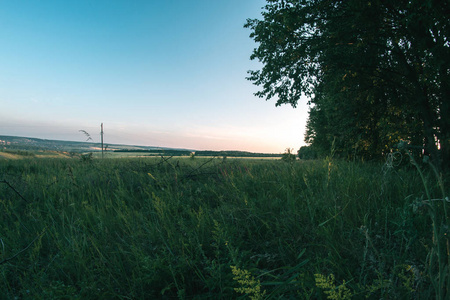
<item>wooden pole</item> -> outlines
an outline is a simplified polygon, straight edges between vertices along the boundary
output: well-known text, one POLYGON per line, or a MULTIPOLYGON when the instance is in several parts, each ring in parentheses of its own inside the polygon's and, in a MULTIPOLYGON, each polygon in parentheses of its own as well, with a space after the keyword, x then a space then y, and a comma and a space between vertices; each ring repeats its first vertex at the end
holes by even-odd
POLYGON ((103 123, 101 123, 101 146, 102 158, 102 160, 104 156, 104 152, 103 139, 103 123))

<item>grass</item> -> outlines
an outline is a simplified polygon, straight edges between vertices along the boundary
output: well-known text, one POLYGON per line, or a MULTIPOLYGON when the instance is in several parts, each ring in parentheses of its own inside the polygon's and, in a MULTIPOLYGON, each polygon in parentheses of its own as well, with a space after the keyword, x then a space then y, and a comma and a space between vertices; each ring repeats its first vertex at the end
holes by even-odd
POLYGON ((345 162, 330 160, 287 163, 279 160, 245 160, 153 158, 91 159, 24 158, 20 160, 0 160, 0 289, 5 299, 185 299, 235 298, 268 299, 290 298, 311 299, 382 298, 400 299, 447 298, 450 292, 449 281, 448 207, 445 202, 445 177, 439 181, 427 166, 420 166, 420 173, 411 164, 387 169, 380 164, 345 162))

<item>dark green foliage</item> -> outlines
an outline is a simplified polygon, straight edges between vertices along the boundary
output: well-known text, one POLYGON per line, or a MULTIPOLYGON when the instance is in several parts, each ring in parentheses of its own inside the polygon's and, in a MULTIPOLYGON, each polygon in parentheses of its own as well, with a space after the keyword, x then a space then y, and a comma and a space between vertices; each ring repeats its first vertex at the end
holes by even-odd
MULTIPOLYGON (((437 265, 428 259, 435 259, 432 219, 447 229, 442 213, 447 210, 444 201, 433 201, 434 220, 429 214, 429 198, 442 199, 441 187, 426 170, 421 173, 427 184, 426 193, 421 176, 409 166, 394 168, 390 165, 348 163, 330 160, 284 163, 279 160, 179 159, 161 158, 92 160, 89 164, 76 159, 56 159, 0 161, 0 228, 2 249, 0 261, 20 253, 14 258, 0 265, 0 289, 4 298, 43 299, 117 299, 121 298, 144 299, 164 298, 229 299, 241 296, 235 289, 243 287, 234 279, 231 266, 250 272, 269 298, 325 299, 324 291, 315 284, 315 274, 334 275, 338 286, 345 280, 352 294, 374 298, 429 298, 435 295, 434 284, 438 274, 448 274, 448 264, 437 265), (7 181, 15 190, 1 182, 7 181), (415 269, 420 276, 412 275, 415 269)), ((441 258, 445 258, 447 236, 441 235, 441 258)))
POLYGON ((262 70, 250 71, 249 79, 262 88, 256 95, 267 99, 276 98, 276 105, 289 104, 295 107, 303 94, 310 97, 311 108, 305 141, 313 145, 320 152, 329 152, 333 140, 336 155, 345 158, 378 159, 401 140, 423 147, 425 154, 430 155, 436 166, 450 165, 450 123, 449 119, 450 71, 450 1, 415 0, 389 1, 268 0, 268 4, 262 14, 262 20, 248 20, 245 26, 253 31, 250 36, 259 44, 250 58, 263 62, 262 70))
POLYGON ((80 156, 80 160, 85 163, 89 163, 92 162, 93 158, 93 153, 91 152, 92 153, 82 154, 80 156))
POLYGON ((302 146, 298 151, 298 155, 299 159, 309 160, 318 158, 318 153, 314 150, 312 146, 302 146))
POLYGON ((22 156, 27 156, 32 157, 36 155, 32 152, 31 152, 24 150, 13 150, 5 149, 1 151, 6 153, 13 154, 14 154, 22 156))
POLYGON ((293 149, 289 148, 287 148, 281 158, 283 161, 287 162, 291 162, 296 160, 296 156, 297 155, 293 154, 293 149))

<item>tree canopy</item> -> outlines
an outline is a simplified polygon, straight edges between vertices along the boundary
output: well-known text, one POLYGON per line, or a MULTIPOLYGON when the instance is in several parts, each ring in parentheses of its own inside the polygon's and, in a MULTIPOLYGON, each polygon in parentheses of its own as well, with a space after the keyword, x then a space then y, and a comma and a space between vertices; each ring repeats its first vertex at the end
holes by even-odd
POLYGON ((245 27, 251 29, 251 36, 258 44, 250 58, 262 61, 262 69, 250 71, 248 79, 262 88, 255 95, 267 99, 276 98, 276 105, 289 104, 295 107, 303 95, 309 97, 310 113, 304 140, 319 153, 328 151, 333 143, 337 154, 347 157, 379 158, 401 141, 423 148, 422 154, 430 155, 435 162, 448 165, 450 144, 449 98, 450 62, 450 1, 416 0, 383 1, 379 0, 268 0, 262 12, 262 19, 248 19, 245 27))

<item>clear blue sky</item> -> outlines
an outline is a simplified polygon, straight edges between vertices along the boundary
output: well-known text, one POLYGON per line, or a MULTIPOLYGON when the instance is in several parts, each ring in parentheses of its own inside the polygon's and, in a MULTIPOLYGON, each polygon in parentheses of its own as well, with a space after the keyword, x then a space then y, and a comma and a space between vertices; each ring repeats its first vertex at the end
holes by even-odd
POLYGON ((183 148, 202 150, 237 150, 280 153, 287 147, 298 149, 302 145, 308 106, 301 104, 296 110, 289 106, 275 107, 275 101, 266 101, 252 95, 258 88, 245 79, 248 70, 260 68, 259 63, 249 59, 253 48, 257 46, 249 36, 251 30, 243 28, 247 18, 260 18, 264 0, 200 0, 130 1, 120 0, 90 1, 86 0, 58 1, 12 1, 0 1, 0 135, 14 135, 52 139, 82 141, 86 138, 78 130, 85 130, 91 134, 95 141, 99 141, 100 123, 104 123, 105 143, 114 143, 183 148))

